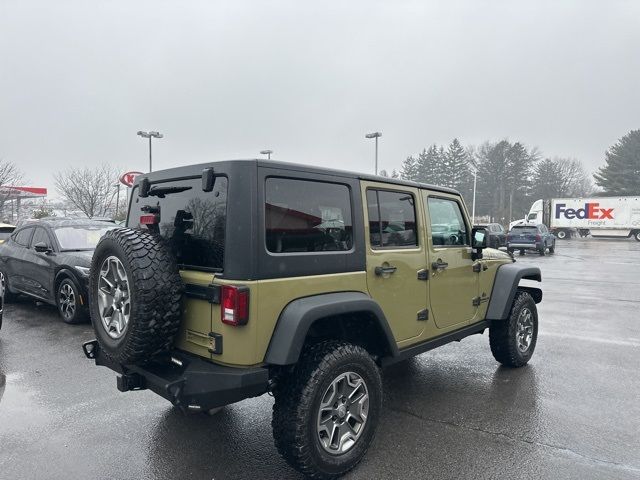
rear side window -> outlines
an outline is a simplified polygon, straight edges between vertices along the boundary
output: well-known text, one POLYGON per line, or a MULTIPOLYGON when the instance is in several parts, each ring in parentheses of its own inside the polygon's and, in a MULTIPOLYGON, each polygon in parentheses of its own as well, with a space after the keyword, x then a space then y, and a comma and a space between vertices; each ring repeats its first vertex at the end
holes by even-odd
POLYGON ((27 228, 19 231, 15 234, 14 238, 14 242, 19 245, 25 247, 29 246, 30 239, 33 232, 33 227, 27 228))
POLYGON ((370 189, 367 192, 367 205, 369 221, 370 241, 372 248, 393 248, 414 247, 418 245, 417 229, 414 196, 410 193, 370 189))
POLYGON ((213 192, 203 192, 201 177, 154 184, 152 187, 189 187, 183 191, 166 193, 162 199, 155 195, 144 198, 137 197, 137 189, 132 192, 135 196, 128 220, 128 226, 139 226, 139 217, 148 213, 142 210, 146 207, 159 208, 160 212, 159 232, 170 247, 179 267, 210 271, 222 271, 224 267, 225 239, 227 210, 227 191, 228 181, 226 177, 217 176, 213 192))
POLYGON ((266 247, 269 252, 278 253, 349 251, 353 245, 353 231, 352 212, 349 188, 345 185, 331 183, 273 177, 268 177, 266 181, 265 215, 266 247))

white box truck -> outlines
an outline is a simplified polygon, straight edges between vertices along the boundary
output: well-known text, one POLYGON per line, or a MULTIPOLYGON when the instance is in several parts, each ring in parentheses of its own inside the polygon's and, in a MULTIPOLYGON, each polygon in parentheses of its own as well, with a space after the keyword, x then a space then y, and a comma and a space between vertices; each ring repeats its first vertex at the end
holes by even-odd
POLYGON ((631 237, 640 242, 640 196, 627 196, 623 197, 560 198, 545 200, 540 199, 534 202, 528 214, 524 219, 512 222, 511 227, 516 224, 527 223, 538 224, 543 223, 560 239, 565 239, 577 234, 581 236, 590 235, 594 237, 615 237, 626 238, 631 237))

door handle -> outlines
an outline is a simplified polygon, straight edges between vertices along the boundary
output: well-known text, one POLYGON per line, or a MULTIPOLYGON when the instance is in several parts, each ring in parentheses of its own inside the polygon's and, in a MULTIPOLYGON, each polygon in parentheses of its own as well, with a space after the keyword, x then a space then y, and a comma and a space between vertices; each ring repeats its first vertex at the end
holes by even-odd
POLYGON ((435 270, 440 271, 445 269, 448 267, 448 263, 447 262, 443 262, 441 259, 437 259, 436 261, 432 263, 432 269, 435 270))
POLYGON ((377 266, 374 271, 376 276, 381 276, 386 274, 390 274, 394 273, 397 269, 397 267, 393 266, 387 266, 385 267, 381 266, 377 266))

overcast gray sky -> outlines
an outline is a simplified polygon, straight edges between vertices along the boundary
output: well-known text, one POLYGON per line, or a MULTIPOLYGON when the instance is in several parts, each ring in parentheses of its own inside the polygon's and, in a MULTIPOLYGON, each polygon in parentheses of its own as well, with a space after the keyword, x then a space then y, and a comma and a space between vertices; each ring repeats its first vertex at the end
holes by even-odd
POLYGON ((616 139, 640 125, 640 1, 459 1, 331 1, 315 2, 293 1, 58 1, 0 0, 0 157, 20 165, 31 185, 53 188, 53 173, 68 166, 112 163, 126 169, 147 170, 147 144, 135 135, 139 129, 157 129, 166 136, 154 145, 154 169, 221 159, 255 157, 261 149, 272 148, 276 159, 364 171, 373 170, 373 144, 363 136, 369 131, 381 130, 380 168, 399 168, 403 159, 433 142, 446 143, 457 136, 465 145, 506 138, 539 147, 546 156, 576 156, 591 170, 602 163, 604 152, 616 139))

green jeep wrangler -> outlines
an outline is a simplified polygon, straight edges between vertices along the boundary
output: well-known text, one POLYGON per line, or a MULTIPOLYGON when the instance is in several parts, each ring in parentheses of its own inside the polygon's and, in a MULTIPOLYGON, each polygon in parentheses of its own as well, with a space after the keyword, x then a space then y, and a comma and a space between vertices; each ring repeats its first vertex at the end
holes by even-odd
POLYGON ((126 228, 110 230, 95 248, 90 275, 90 314, 97 339, 83 345, 86 356, 116 371, 119 391, 150 389, 186 411, 208 412, 225 405, 269 392, 275 397, 272 425, 276 448, 289 464, 311 478, 336 478, 351 469, 362 459, 374 436, 382 405, 381 368, 489 328, 490 349, 498 362, 515 368, 526 364, 535 350, 538 325, 536 305, 542 299, 541 289, 520 285, 520 279, 542 281, 539 268, 519 265, 506 253, 486 248, 485 230, 473 228, 460 193, 450 189, 374 176, 261 160, 238 160, 175 168, 139 176, 132 190, 126 228))

